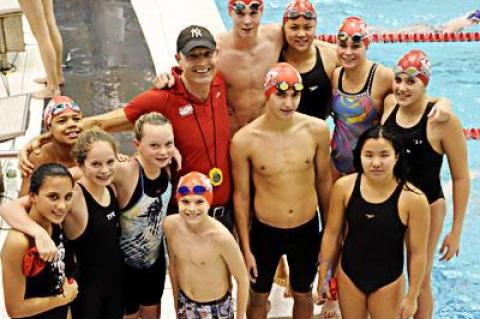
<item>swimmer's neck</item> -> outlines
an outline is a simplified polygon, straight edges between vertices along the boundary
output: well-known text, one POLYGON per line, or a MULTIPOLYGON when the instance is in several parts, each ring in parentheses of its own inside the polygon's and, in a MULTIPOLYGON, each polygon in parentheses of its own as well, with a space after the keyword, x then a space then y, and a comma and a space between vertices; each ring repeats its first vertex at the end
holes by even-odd
POLYGON ((145 174, 148 179, 153 180, 157 178, 161 175, 162 172, 162 168, 154 165, 149 164, 146 160, 145 162, 144 156, 140 153, 137 156, 137 158, 143 168, 145 174))
POLYGON ((181 78, 182 81, 188 93, 202 102, 204 102, 207 100, 210 90, 210 86, 211 82, 207 84, 201 84, 201 85, 193 83, 190 81, 185 77, 185 73, 182 73, 181 78))
POLYGON ((296 50, 291 47, 287 47, 283 52, 283 58, 288 62, 295 65, 301 65, 303 62, 308 60, 317 54, 316 53, 315 46, 312 44, 309 49, 303 52, 300 52, 296 50))
POLYGON ((400 107, 398 112, 403 115, 407 117, 416 117, 421 114, 423 114, 427 106, 428 102, 426 95, 425 93, 422 98, 415 102, 411 104, 400 107))
POLYGON ((29 214, 30 218, 44 229, 51 235, 52 233, 52 223, 41 214, 37 209, 35 205, 32 205, 32 207, 29 212, 29 214))
POLYGON ((233 40, 233 48, 237 49, 238 50, 245 50, 253 48, 257 46, 258 44, 259 39, 258 34, 258 27, 254 35, 249 37, 242 37, 234 30, 232 30, 233 40))
POLYGON ((107 191, 106 187, 102 185, 98 184, 84 176, 84 177, 81 178, 79 182, 83 185, 94 198, 96 201, 101 199, 101 198, 105 191, 107 191))
POLYGON ((190 233, 191 232, 194 235, 201 235, 210 230, 211 228, 211 222, 208 217, 208 212, 207 212, 204 217, 203 221, 198 224, 192 225, 191 225, 188 223, 186 223, 186 227, 190 233))
POLYGON ((53 139, 52 138, 51 144, 52 142, 52 151, 54 152, 55 158, 56 158, 63 163, 71 162, 74 161, 73 155, 72 153, 73 145, 63 144, 53 139))
POLYGON ((269 130, 272 131, 283 132, 287 131, 292 128, 295 124, 295 114, 292 118, 286 119, 282 119, 267 110, 265 114, 263 116, 262 120, 264 128, 269 130))
POLYGON ((392 188, 395 188, 398 184, 397 178, 393 175, 393 171, 391 176, 385 176, 385 178, 377 180, 371 179, 370 179, 363 174, 362 181, 363 184, 369 188, 381 194, 386 193, 390 193, 392 188))
POLYGON ((355 83, 359 83, 364 81, 365 79, 365 74, 369 74, 368 73, 372 65, 372 62, 365 58, 365 59, 356 66, 353 68, 348 68, 350 69, 343 68, 344 72, 344 79, 348 79, 350 82, 355 83))

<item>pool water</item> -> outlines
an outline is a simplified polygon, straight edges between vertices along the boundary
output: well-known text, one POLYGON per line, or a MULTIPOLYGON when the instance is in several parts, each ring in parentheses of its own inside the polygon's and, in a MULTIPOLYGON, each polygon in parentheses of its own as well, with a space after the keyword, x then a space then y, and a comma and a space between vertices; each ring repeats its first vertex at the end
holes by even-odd
MULTIPOLYGON (((453 108, 465 128, 480 127, 480 43, 476 42, 447 43, 371 44, 368 54, 370 59, 388 66, 393 66, 401 55, 413 48, 423 49, 429 56, 433 67, 433 73, 428 90, 430 96, 445 96, 452 102, 453 108)), ((460 256, 447 263, 436 260, 433 273, 435 303, 436 301, 434 319, 454 319, 458 318, 469 319, 480 318, 480 265, 478 255, 480 248, 477 232, 480 227, 480 140, 468 142, 469 166, 471 174, 471 190, 462 239, 460 256)), ((381 0, 373 2, 364 0, 311 0, 315 6, 318 17, 318 33, 334 34, 343 19, 348 16, 355 15, 362 17, 368 24, 388 30, 415 24, 439 25, 448 20, 479 8, 480 2, 471 0, 461 1, 424 0, 420 1, 408 0, 381 0)), ((288 0, 267 0, 266 3, 262 23, 279 23, 288 0)), ((445 159, 442 172, 442 182, 449 206, 441 242, 445 233, 450 229, 452 221, 452 199, 451 178, 448 172, 448 164, 445 159)), ((227 14, 227 0, 216 0, 217 6, 228 29, 233 25, 227 14)), ((480 31, 479 25, 465 31, 480 31)))

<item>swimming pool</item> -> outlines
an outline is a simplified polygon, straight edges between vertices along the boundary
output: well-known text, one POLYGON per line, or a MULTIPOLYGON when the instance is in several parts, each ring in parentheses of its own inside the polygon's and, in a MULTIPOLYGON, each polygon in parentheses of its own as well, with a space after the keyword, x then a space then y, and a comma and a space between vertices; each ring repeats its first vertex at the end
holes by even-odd
MULTIPOLYGON (((465 128, 480 127, 480 56, 480 42, 458 42, 452 43, 373 44, 370 46, 368 54, 370 59, 388 66, 394 65, 399 57, 410 49, 419 48, 427 53, 433 66, 433 74, 429 87, 429 96, 445 96, 451 100, 455 111, 460 118, 465 128)), ((434 292, 436 302, 434 319, 480 319, 480 265, 478 255, 480 248, 477 232, 480 226, 480 140, 468 142, 469 166, 472 179, 470 197, 463 233, 460 256, 448 263, 435 262, 433 274, 434 292)), ((388 29, 414 24, 438 25, 446 21, 478 8, 480 2, 471 0, 459 1, 425 0, 420 1, 410 0, 381 0, 373 2, 364 0, 310 0, 314 3, 318 16, 318 33, 334 34, 342 20, 347 16, 358 15, 371 25, 388 29)), ((279 23, 288 0, 265 0, 265 10, 262 23, 279 23)), ((452 216, 451 180, 448 174, 448 164, 444 163, 442 173, 442 181, 449 206, 444 227, 444 233, 451 228, 452 216)), ((227 13, 227 0, 216 0, 217 6, 228 29, 232 27, 227 13)), ((480 26, 476 26, 467 31, 480 31, 480 26)))

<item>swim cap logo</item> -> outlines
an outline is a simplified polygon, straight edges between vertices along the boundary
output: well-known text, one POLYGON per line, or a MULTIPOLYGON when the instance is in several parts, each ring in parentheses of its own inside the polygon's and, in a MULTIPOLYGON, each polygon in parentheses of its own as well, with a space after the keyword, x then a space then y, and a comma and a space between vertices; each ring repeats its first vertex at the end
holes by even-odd
POLYGON ((272 70, 268 72, 265 79, 264 88, 267 89, 268 89, 276 84, 275 78, 278 76, 279 72, 275 70, 272 70))
POLYGON ((203 37, 201 30, 198 28, 193 28, 189 31, 191 31, 191 36, 192 38, 203 37))
POLYGON ((422 67, 421 71, 428 77, 430 77, 432 73, 432 68, 431 64, 429 60, 425 58, 422 58, 420 61, 421 67, 422 67))

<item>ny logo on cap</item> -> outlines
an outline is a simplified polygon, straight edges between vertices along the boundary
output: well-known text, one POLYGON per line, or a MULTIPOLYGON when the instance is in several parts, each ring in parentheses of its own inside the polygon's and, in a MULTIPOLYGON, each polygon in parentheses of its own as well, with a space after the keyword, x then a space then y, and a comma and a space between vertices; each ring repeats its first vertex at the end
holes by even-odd
POLYGON ((193 28, 189 31, 191 31, 191 36, 192 38, 201 37, 203 36, 201 30, 198 28, 193 28))

